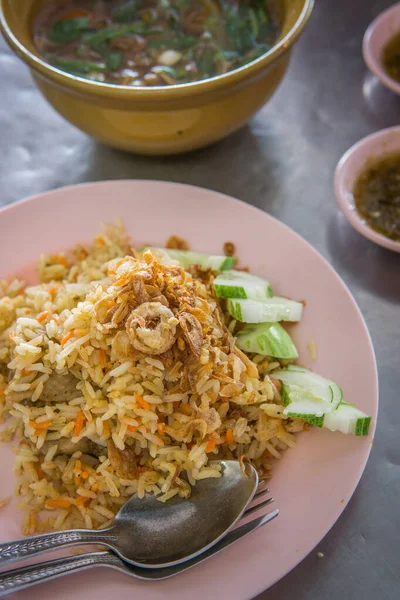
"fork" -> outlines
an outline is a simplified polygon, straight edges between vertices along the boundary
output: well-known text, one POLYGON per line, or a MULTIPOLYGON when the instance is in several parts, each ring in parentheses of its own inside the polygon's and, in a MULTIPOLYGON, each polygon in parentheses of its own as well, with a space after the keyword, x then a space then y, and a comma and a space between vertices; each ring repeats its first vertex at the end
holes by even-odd
MULTIPOLYGON (((111 551, 94 552, 52 560, 7 571, 0 573, 0 597, 62 576, 95 567, 110 567, 130 576, 141 580, 152 581, 163 580, 178 574, 198 564, 220 552, 271 521, 280 513, 277 509, 264 515, 255 518, 242 525, 238 526, 225 536, 219 543, 203 553, 184 563, 167 567, 155 569, 145 569, 128 564, 111 551)), ((244 513, 241 520, 245 519, 272 503, 275 499, 271 498, 258 502, 263 496, 269 493, 269 489, 262 489, 255 494, 252 504, 244 513)))

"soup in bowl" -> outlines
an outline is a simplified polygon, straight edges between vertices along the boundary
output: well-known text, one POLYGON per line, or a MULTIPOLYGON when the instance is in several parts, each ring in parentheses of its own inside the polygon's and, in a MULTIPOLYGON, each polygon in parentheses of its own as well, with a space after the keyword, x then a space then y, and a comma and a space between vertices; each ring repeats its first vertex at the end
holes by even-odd
POLYGON ((269 98, 278 86, 287 68, 292 46, 301 34, 311 13, 313 0, 159 0, 0 0, 0 26, 10 46, 27 63, 40 90, 56 110, 73 124, 100 141, 121 149, 147 154, 172 154, 200 148, 221 139, 242 126, 269 98))
POLYGON ((69 73, 96 81, 129 86, 155 86, 174 85, 202 80, 226 73, 252 62, 270 50, 279 37, 280 26, 278 5, 270 0, 250 0, 246 2, 235 0, 88 0, 68 0, 63 2, 43 7, 34 23, 34 43, 39 54, 52 65, 69 73))

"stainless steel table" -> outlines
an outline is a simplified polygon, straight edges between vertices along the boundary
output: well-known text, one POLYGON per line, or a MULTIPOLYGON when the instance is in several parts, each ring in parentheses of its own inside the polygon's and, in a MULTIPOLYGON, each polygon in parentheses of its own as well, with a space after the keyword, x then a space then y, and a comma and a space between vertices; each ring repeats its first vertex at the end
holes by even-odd
POLYGON ((364 135, 381 128, 400 123, 400 98, 385 90, 366 72, 361 55, 361 40, 367 25, 382 10, 391 4, 390 0, 317 0, 315 11, 306 33, 297 46, 288 76, 274 98, 243 130, 213 147, 184 157, 150 159, 119 153, 96 143, 62 120, 46 103, 35 89, 25 66, 0 42, 0 204, 8 204, 29 195, 60 186, 95 180, 127 178, 147 178, 180 181, 210 188, 238 197, 276 216, 311 242, 341 274, 355 296, 370 328, 379 366, 381 407, 378 429, 368 466, 355 495, 339 521, 321 543, 294 571, 259 598, 267 600, 398 600, 400 596, 400 447, 399 434, 400 412, 399 378, 400 334, 399 304, 400 298, 400 256, 375 246, 352 230, 336 206, 332 189, 333 170, 343 152, 364 135))

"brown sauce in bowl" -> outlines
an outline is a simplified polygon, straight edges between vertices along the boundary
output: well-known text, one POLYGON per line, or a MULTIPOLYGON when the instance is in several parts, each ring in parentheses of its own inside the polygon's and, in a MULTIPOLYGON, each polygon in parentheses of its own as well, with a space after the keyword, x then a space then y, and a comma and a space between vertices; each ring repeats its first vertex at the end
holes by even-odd
POLYGON ((400 241, 400 154, 390 155, 369 164, 361 174, 356 182, 353 192, 357 211, 372 229, 395 241, 400 241))
POLYGON ((386 72, 391 78, 400 83, 400 31, 384 46, 382 54, 382 63, 384 68, 386 72))

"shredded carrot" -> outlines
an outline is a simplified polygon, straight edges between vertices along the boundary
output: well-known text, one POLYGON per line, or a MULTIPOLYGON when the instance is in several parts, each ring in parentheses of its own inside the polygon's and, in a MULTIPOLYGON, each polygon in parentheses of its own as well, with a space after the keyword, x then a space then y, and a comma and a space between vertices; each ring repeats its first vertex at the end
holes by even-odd
POLYGON ((138 428, 137 426, 129 425, 128 424, 127 429, 128 431, 132 432, 136 432, 138 428))
POLYGON ((159 434, 163 434, 165 430, 166 425, 164 424, 166 423, 158 423, 157 428, 157 429, 159 433, 159 434))
POLYGON ((94 483, 91 487, 91 489, 90 487, 91 491, 95 492, 99 491, 100 488, 99 488, 98 484, 94 483))
POLYGON ((85 502, 89 500, 89 498, 88 497, 80 496, 75 500, 75 505, 77 506, 81 506, 85 504, 85 502))
POLYGON ((46 420, 48 421, 45 421, 38 423, 35 421, 31 421, 30 420, 29 425, 37 430, 43 430, 48 429, 48 428, 51 424, 51 420, 46 420))
POLYGON ((24 314, 28 315, 31 314, 32 311, 28 308, 27 308, 25 309, 24 310, 24 314))
POLYGON ((97 245, 104 246, 106 243, 103 237, 99 236, 98 235, 95 239, 95 243, 97 243, 97 245))
POLYGON ((140 407, 144 409, 145 411, 149 411, 150 409, 150 405, 149 403, 145 401, 143 397, 139 395, 136 395, 136 400, 140 407))
POLYGON ((212 452, 214 449, 216 445, 216 441, 212 439, 210 439, 207 444, 206 447, 205 452, 208 453, 212 452))
POLYGON ((187 415, 191 415, 191 408, 189 404, 187 403, 181 403, 180 406, 181 411, 185 414, 187 415))
POLYGON ((44 311, 37 316, 37 320, 41 323, 47 319, 49 315, 49 313, 48 311, 44 311))
POLYGON ((81 411, 80 411, 77 416, 76 418, 74 430, 74 437, 78 437, 81 432, 86 418, 83 412, 81 411))
POLYGON ((66 257, 62 255, 59 255, 58 258, 58 262, 63 265, 63 266, 68 267, 68 261, 66 257))
POLYGON ((73 331, 69 331, 62 339, 61 341, 61 345, 63 346, 73 337, 74 333, 73 331))
POLYGON ((9 333, 9 337, 10 341, 12 341, 13 342, 15 338, 15 331, 10 331, 9 333))
POLYGON ((54 287, 49 288, 48 292, 50 292, 48 293, 52 295, 55 294, 57 291, 57 287, 53 286, 54 287))
POLYGON ((82 471, 81 474, 82 479, 84 480, 88 479, 89 475, 89 473, 85 471, 82 471))
POLYGON ((50 508, 56 508, 54 509, 60 508, 58 509, 69 508, 71 505, 71 501, 65 499, 59 498, 56 499, 46 500, 46 506, 50 508))
POLYGON ((43 479, 45 475, 40 465, 39 464, 36 468, 37 473, 39 478, 39 480, 43 479))
POLYGON ((281 391, 282 386, 280 381, 272 377, 270 377, 271 381, 278 391, 281 391))
POLYGON ((230 444, 234 443, 233 433, 232 429, 228 429, 226 432, 226 441, 229 445, 230 444))
POLYGON ((22 371, 22 375, 24 375, 25 376, 30 374, 30 371, 28 369, 24 368, 22 371))
POLYGON ((99 358, 100 365, 103 369, 105 367, 107 362, 106 357, 106 352, 104 349, 100 348, 99 350, 100 360, 99 358))

